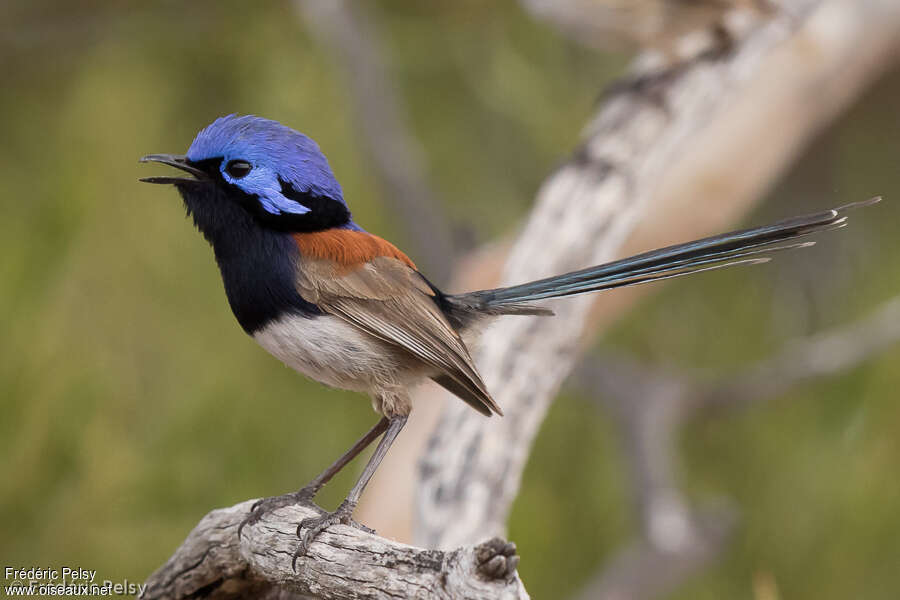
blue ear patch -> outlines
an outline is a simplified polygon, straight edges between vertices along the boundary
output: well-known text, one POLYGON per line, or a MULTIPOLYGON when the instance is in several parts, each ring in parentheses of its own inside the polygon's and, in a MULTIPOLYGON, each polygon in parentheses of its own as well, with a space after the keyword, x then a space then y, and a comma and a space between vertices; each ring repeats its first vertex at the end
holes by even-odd
POLYGON ((309 208, 295 201, 289 199, 277 192, 264 195, 260 195, 259 198, 260 203, 264 210, 273 215, 278 215, 286 213, 301 215, 310 212, 309 208))
POLYGON ((272 169, 256 161, 253 167, 246 176, 235 178, 228 173, 226 167, 230 158, 226 156, 222 161, 221 173, 224 180, 239 188, 248 194, 256 196, 263 209, 270 214, 277 216, 283 214, 289 214, 302 215, 310 212, 310 208, 284 194, 284 187, 276 172, 272 169))

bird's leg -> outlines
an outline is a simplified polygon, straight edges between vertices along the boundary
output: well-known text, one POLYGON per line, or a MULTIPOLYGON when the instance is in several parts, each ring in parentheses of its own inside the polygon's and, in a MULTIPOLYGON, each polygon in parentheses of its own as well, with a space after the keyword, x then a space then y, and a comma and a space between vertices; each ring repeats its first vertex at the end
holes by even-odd
POLYGON ((340 523, 354 526, 372 532, 370 530, 352 520, 352 514, 357 505, 361 495, 389 449, 406 423, 407 416, 391 416, 385 433, 365 467, 358 480, 345 499, 335 511, 323 514, 318 517, 305 519, 297 526, 297 534, 300 539, 300 544, 294 556, 294 566, 298 557, 305 555, 310 545, 320 533, 332 525, 340 523))
POLYGON ((295 493, 304 500, 311 501, 320 489, 326 484, 341 470, 361 452, 371 444, 376 439, 389 428, 389 421, 386 417, 382 417, 377 423, 346 452, 308 484, 295 493))
POLYGON ((389 427, 389 420, 384 417, 332 464, 310 482, 298 491, 278 496, 261 499, 254 503, 247 517, 243 520, 238 529, 239 538, 244 527, 258 522, 263 515, 278 508, 299 504, 310 504, 316 493, 342 469, 389 427))

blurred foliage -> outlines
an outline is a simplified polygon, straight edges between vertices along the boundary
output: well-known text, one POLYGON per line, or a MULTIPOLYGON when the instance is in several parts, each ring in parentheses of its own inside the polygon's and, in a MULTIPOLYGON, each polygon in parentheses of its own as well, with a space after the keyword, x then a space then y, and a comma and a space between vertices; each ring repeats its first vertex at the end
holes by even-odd
MULTIPOLYGON (((335 65, 313 42, 285 3, 199 2, 67 2, 44 0, 0 5, 0 101, 2 208, 0 227, 0 442, 0 564, 15 566, 79 566, 98 570, 99 578, 144 580, 210 508, 296 488, 347 447, 374 419, 367 400, 305 381, 262 352, 232 321, 210 251, 190 227, 175 193, 136 183, 149 170, 136 162, 145 153, 184 151, 198 129, 222 113, 251 112, 283 121, 315 137, 326 152, 360 223, 403 244, 404 232, 378 198, 371 166, 360 152, 335 65)), ((893 598, 900 589, 900 480, 896 476, 900 439, 898 349, 845 376, 812 384, 745 416, 696 422, 684 434, 683 474, 698 502, 726 495, 742 509, 742 522, 727 557, 680 594, 684 598, 751 598, 754 577, 771 577, 787 598, 893 598)), ((602 85, 617 73, 622 58, 591 55, 525 15, 514 2, 429 2, 381 1, 375 13, 437 193, 455 219, 470 224, 481 241, 508 231, 527 210, 540 181, 572 148, 602 85)), ((675 363, 718 375, 766 354, 791 337, 850 320, 900 290, 900 240, 893 231, 900 208, 892 202, 854 217, 851 228, 812 249, 742 273, 719 273, 672 284, 636 311, 603 341, 650 361, 675 363)), ((511 535, 521 547, 523 577, 535 598, 560 598, 578 589, 635 528, 615 430, 590 399, 567 394, 556 403, 538 439, 511 522, 511 535)), ((752 222, 874 195, 898 196, 900 73, 892 75, 811 146, 752 222)), ((324 491, 323 504, 334 505, 355 476, 349 470, 324 491)))

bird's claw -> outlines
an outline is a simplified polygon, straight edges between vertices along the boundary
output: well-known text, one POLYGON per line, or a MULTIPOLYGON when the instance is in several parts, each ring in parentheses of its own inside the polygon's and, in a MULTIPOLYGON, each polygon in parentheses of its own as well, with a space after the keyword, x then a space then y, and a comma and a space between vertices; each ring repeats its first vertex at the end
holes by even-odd
POLYGON ((344 501, 334 512, 326 512, 316 517, 307 518, 301 521, 297 528, 297 535, 300 540, 298 547, 294 554, 291 567, 296 571, 296 563, 298 559, 306 555, 311 545, 320 534, 334 524, 344 524, 374 535, 374 530, 352 519, 352 515, 355 505, 344 501))
POLYGON ((287 494, 259 499, 252 505, 249 513, 240 524, 238 530, 238 537, 240 540, 244 526, 256 524, 264 515, 275 510, 286 506, 301 505, 319 508, 312 502, 316 491, 308 488, 304 488, 299 491, 287 494))

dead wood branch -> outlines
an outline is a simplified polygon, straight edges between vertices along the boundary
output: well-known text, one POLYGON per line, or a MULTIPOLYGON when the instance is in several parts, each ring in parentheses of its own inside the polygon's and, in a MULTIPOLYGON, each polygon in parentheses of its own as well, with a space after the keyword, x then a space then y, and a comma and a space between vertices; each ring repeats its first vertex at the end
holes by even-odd
MULTIPOLYGON (((574 156, 544 183, 528 222, 512 250, 502 281, 506 284, 518 283, 613 259, 656 193, 656 184, 716 114, 725 110, 777 49, 795 34, 804 21, 782 14, 748 36, 732 54, 719 60, 700 61, 666 81, 649 98, 623 94, 608 98, 586 130, 584 143, 574 156)), ((476 418, 457 403, 448 403, 422 461, 416 540, 428 547, 452 547, 484 535, 502 533, 532 441, 554 395, 576 360, 592 299, 580 298, 551 303, 558 316, 552 319, 509 319, 496 323, 484 337, 478 363, 489 387, 507 415, 502 419, 476 418)), ((802 14, 819 4, 809 0, 798 0, 790 4, 802 14)))
POLYGON ((701 412, 742 409, 765 400, 776 398, 795 386, 808 380, 831 376, 851 369, 900 343, 900 298, 896 298, 880 306, 867 316, 849 325, 821 333, 812 337, 791 342, 775 355, 752 366, 736 377, 722 381, 699 392, 689 400, 689 409, 701 412))
POLYGON ((605 356, 579 368, 574 378, 590 397, 598 398, 617 420, 642 529, 642 537, 631 542, 583 591, 582 598, 653 598, 669 591, 709 562, 726 546, 734 515, 719 512, 696 515, 679 488, 672 463, 677 454, 675 443, 681 424, 698 415, 730 413, 772 399, 809 380, 837 375, 857 366, 900 344, 900 298, 894 298, 856 322, 785 344, 781 350, 735 375, 712 383, 702 383, 687 373, 645 366, 621 357, 605 356))
POLYGON ((900 344, 900 296, 889 300, 856 321, 804 338, 791 340, 771 356, 742 369, 739 373, 711 382, 704 382, 694 374, 641 364, 636 361, 619 356, 606 355, 585 362, 573 376, 580 389, 599 399, 624 422, 640 419, 632 415, 643 410, 647 398, 660 398, 678 413, 672 422, 680 423, 695 414, 728 414, 779 397, 798 385, 811 380, 835 376, 857 367, 900 344))
POLYGON ((682 545, 676 549, 664 549, 645 539, 637 539, 626 545, 617 555, 612 558, 604 571, 587 585, 577 597, 579 600, 614 599, 637 600, 662 596, 678 586, 688 577, 716 560, 733 526, 734 516, 728 509, 707 509, 691 516, 691 535, 685 538, 682 545))
POLYGON ((318 514, 312 507, 296 506, 276 510, 264 516, 259 523, 245 527, 239 540, 237 528, 254 501, 247 501, 231 507, 212 511, 203 518, 172 557, 148 579, 143 599, 294 597, 313 597, 326 600, 419 598, 470 599, 494 598, 520 600, 529 598, 515 572, 517 561, 514 547, 497 539, 448 552, 415 548, 346 526, 335 526, 323 533, 310 548, 308 555, 297 560, 295 572, 292 567, 292 558, 297 545, 296 526, 301 520, 318 514))

